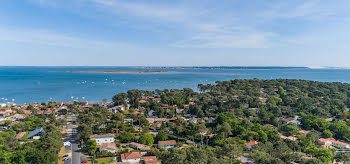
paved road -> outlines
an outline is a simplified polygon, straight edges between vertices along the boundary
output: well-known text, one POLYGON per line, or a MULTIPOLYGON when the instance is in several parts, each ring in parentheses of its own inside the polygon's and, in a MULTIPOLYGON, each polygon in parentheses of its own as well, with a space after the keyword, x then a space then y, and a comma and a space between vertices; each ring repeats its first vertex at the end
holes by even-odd
POLYGON ((80 155, 79 150, 80 150, 78 146, 77 131, 77 127, 73 125, 71 120, 76 120, 76 117, 71 115, 68 117, 68 121, 67 130, 69 134, 65 140, 71 142, 71 153, 72 151, 70 158, 63 163, 68 164, 79 164, 81 163, 80 159, 80 155))

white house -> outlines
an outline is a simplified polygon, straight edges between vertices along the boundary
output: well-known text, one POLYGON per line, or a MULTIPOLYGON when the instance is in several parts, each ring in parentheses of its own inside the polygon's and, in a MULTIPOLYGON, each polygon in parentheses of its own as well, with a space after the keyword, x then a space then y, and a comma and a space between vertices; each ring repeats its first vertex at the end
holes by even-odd
POLYGON ((301 126, 301 122, 296 119, 292 118, 285 118, 283 121, 285 124, 294 123, 299 126, 300 124, 301 126))
POLYGON ((123 162, 138 163, 141 161, 141 154, 138 152, 128 152, 130 153, 125 153, 121 154, 121 161, 123 162))
POLYGON ((341 148, 346 149, 350 149, 350 144, 344 142, 338 141, 333 138, 320 138, 318 142, 322 147, 338 146, 341 148))
POLYGON ((174 140, 170 140, 166 141, 160 141, 158 142, 158 146, 159 148, 163 148, 167 149, 170 148, 174 148, 176 145, 176 141, 174 140))
POLYGON ((112 134, 106 134, 102 135, 91 135, 90 138, 92 140, 96 140, 98 146, 99 144, 99 146, 105 143, 112 143, 116 142, 114 140, 114 136, 116 135, 112 134))
POLYGON ((250 149, 254 148, 257 144, 258 146, 258 142, 256 141, 252 141, 248 143, 245 144, 247 145, 245 145, 248 150, 252 150, 250 149))
POLYGON ((105 143, 99 146, 99 151, 107 151, 113 153, 114 153, 118 152, 118 148, 116 147, 115 143, 105 143))
POLYGON ((5 103, 0 103, 0 107, 6 107, 8 105, 5 103))

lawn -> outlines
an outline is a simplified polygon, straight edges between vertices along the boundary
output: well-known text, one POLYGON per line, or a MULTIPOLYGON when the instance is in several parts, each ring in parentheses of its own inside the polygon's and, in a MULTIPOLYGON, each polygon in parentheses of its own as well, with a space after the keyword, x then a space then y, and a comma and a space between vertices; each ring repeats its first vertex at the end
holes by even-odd
MULTIPOLYGON (((95 159, 95 163, 98 164, 109 164, 115 162, 114 160, 113 162, 113 157, 106 157, 102 158, 99 158, 95 159)), ((89 159, 88 164, 92 164, 91 159, 89 159)))

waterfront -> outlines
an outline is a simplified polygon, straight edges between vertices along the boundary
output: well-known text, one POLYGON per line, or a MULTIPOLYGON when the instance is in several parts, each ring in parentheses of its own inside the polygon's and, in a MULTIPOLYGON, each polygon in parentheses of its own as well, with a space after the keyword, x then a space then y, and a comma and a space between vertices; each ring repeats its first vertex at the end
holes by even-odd
POLYGON ((140 89, 147 90, 179 88, 184 88, 184 87, 196 89, 198 84, 215 83, 215 81, 219 81, 235 79, 249 79, 253 78, 266 79, 286 78, 289 79, 300 79, 330 82, 341 82, 350 83, 350 70, 346 69, 320 69, 298 68, 281 68, 271 67, 256 68, 246 67, 214 69, 206 68, 186 68, 146 67, 0 67, 0 103, 9 102, 13 101, 18 104, 38 102, 57 101, 74 101, 72 100, 95 102, 100 101, 104 98, 110 99, 114 94, 121 92, 125 92, 130 89, 140 89), (91 72, 87 73, 79 71, 90 71, 88 70, 99 71, 113 70, 132 71, 165 71, 162 73, 124 73, 120 74, 91 72))

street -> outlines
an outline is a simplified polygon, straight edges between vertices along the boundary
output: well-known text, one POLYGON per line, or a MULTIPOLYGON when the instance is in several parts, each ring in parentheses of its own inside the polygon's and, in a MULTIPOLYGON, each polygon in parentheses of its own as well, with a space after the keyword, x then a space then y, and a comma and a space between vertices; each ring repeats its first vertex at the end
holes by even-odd
POLYGON ((75 123, 76 119, 76 116, 69 115, 68 118, 67 129, 68 135, 65 139, 65 141, 69 141, 71 144, 70 149, 71 147, 71 155, 67 158, 70 158, 63 163, 68 164, 79 164, 81 163, 80 159, 80 155, 79 151, 80 151, 78 146, 77 131, 77 126, 76 126, 72 124, 73 120, 75 123))

